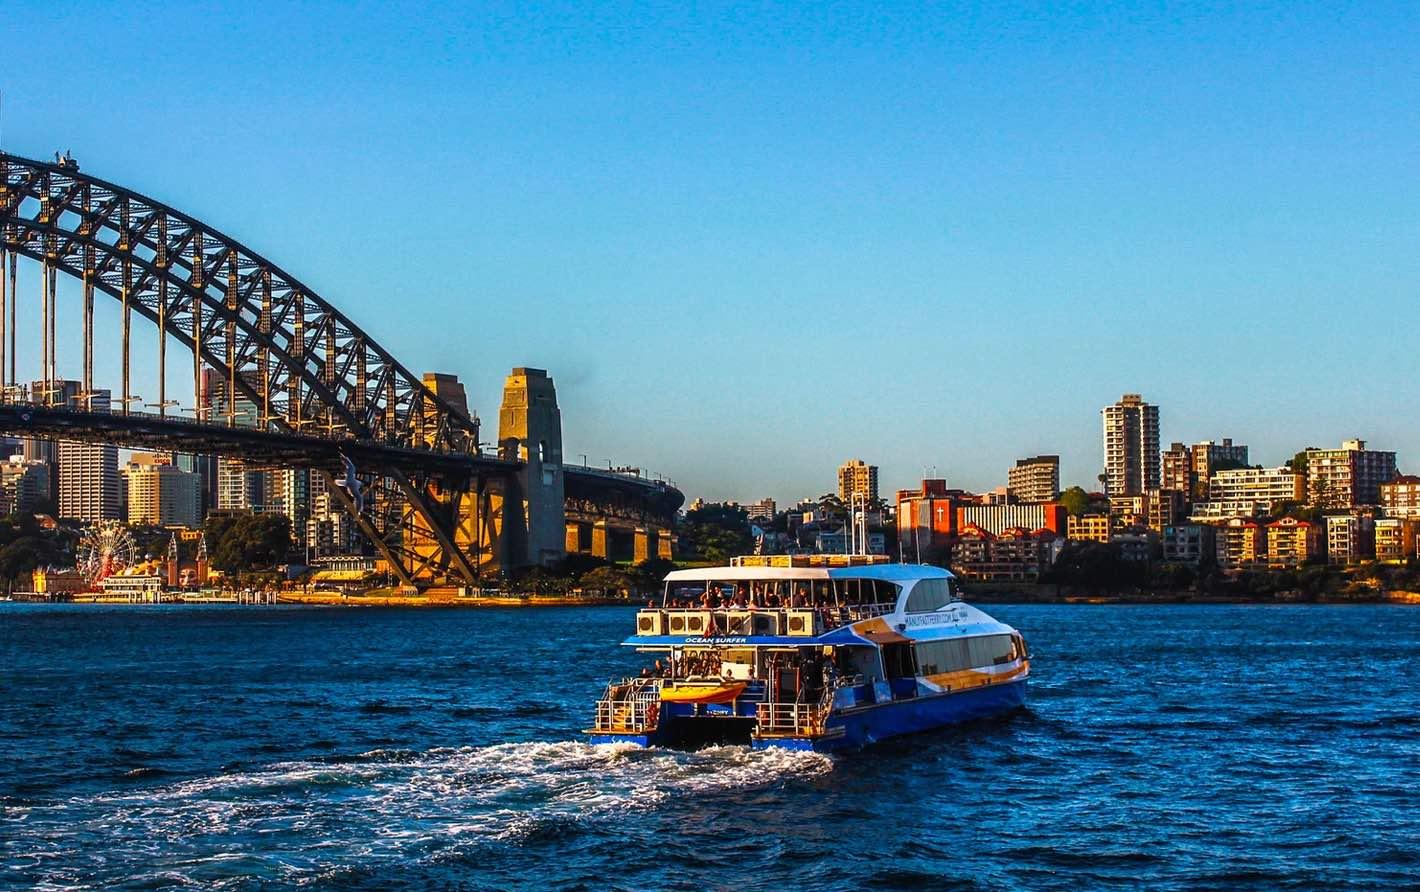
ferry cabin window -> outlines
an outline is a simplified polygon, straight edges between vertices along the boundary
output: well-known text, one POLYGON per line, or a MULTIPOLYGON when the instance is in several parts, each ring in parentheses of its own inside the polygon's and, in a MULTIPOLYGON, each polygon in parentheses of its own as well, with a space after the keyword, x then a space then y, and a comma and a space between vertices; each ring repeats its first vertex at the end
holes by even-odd
POLYGON ((911 613, 930 612, 935 611, 951 602, 953 598, 947 579, 924 579, 917 582, 909 595, 906 606, 906 612, 911 613))
POLYGON ((1020 656, 1020 652, 1011 634, 917 642, 916 648, 918 662, 923 676, 992 666, 1008 663, 1020 656))
POLYGON ((884 580, 872 579, 850 578, 835 581, 834 585, 836 604, 840 606, 854 606, 866 604, 895 604, 900 590, 896 584, 884 580))

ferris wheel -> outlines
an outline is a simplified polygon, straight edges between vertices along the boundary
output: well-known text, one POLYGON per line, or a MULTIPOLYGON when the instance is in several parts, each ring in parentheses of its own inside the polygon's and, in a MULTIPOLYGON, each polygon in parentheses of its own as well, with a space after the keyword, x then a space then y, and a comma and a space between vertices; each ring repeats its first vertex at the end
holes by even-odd
POLYGON ((135 563, 137 549, 135 541, 126 527, 117 521, 107 521, 91 526, 81 539, 77 548, 77 569, 93 585, 135 563))

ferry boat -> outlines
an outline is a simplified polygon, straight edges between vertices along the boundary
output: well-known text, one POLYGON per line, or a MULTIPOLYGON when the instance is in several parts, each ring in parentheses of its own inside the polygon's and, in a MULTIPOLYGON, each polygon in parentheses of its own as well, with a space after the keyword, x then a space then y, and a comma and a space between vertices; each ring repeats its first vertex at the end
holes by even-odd
POLYGON ((862 747, 891 737, 1004 713, 1023 707, 1031 657, 1021 633, 960 600, 958 580, 943 568, 887 562, 886 557, 836 556, 735 558, 728 566, 669 572, 660 599, 637 612, 635 633, 621 643, 648 655, 640 676, 611 681, 596 706, 591 742, 691 748, 721 743, 825 751, 862 747))

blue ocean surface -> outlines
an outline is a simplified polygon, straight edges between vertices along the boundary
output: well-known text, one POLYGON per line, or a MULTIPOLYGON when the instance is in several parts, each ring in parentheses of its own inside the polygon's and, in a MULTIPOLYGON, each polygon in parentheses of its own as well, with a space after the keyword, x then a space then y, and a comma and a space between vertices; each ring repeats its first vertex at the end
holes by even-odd
POLYGON ((492 889, 1005 888, 1391 888, 1420 885, 1420 609, 1395 606, 1187 606, 992 605, 988 611, 1023 630, 1036 656, 1028 709, 1014 715, 833 756, 720 747, 691 754, 589 746, 580 733, 607 678, 639 669, 643 656, 615 645, 631 630, 632 611, 615 608, 397 611, 251 607, 107 607, 0 604, 0 887, 492 889))

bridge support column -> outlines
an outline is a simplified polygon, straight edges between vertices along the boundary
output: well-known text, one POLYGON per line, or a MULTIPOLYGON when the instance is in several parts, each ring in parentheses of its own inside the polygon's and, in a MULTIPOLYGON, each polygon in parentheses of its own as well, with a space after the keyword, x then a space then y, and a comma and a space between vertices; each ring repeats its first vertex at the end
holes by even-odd
POLYGON ((606 521, 597 521, 592 525, 591 546, 591 552, 594 557, 606 559, 610 556, 609 528, 606 521))
POLYGON ((518 367, 507 377, 500 409, 499 434, 500 451, 504 457, 518 459, 525 463, 519 477, 522 492, 526 537, 522 553, 514 557, 514 563, 522 565, 548 565, 564 557, 566 544, 565 494, 560 417, 554 385, 546 370, 518 367))
POLYGON ((657 531, 657 557, 667 560, 674 560, 674 547, 677 541, 677 537, 668 529, 661 529, 657 531))
POLYGON ((634 530, 633 547, 633 564, 639 564, 647 560, 652 556, 651 551, 651 534, 647 529, 638 527, 634 530))
POLYGON ((575 522, 567 522, 565 529, 565 549, 568 554, 573 554, 581 552, 581 530, 579 525, 575 522))

